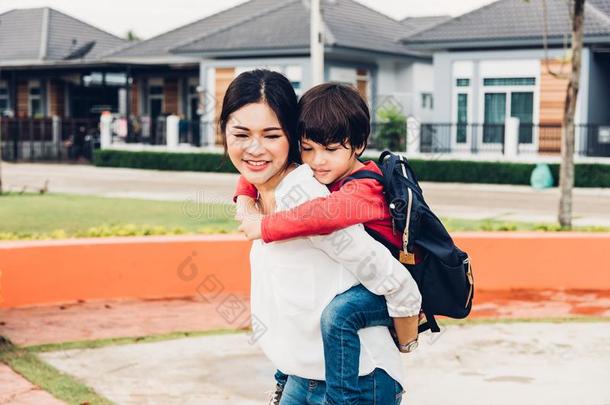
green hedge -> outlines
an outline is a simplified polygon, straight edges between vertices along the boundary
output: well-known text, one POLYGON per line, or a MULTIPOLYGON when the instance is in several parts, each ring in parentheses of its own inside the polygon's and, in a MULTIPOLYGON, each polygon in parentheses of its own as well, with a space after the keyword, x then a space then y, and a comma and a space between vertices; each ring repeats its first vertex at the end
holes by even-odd
MULTIPOLYGON (((530 185, 530 176, 536 164, 516 163, 448 160, 417 160, 413 159, 409 161, 420 181, 474 183, 530 185)), ((94 162, 95 166, 187 171, 225 172, 236 173, 235 169, 227 157, 221 154, 205 153, 140 152, 109 150, 97 150, 94 155, 94 162)), ((606 164, 576 164, 575 183, 576 187, 610 187, 610 165, 606 164)), ((559 165, 551 163, 550 167, 556 186, 558 181, 559 165)))
MULTIPOLYGON (((410 160, 412 166, 420 181, 449 182, 476 183, 530 185, 530 176, 536 165, 527 163, 484 162, 480 161, 429 160, 428 160, 410 160)), ((610 187, 610 164, 578 164, 575 168, 575 187, 610 187)), ((559 164, 549 164, 553 177, 555 186, 558 186, 559 174, 559 164)))
POLYGON ((183 171, 221 172, 234 173, 238 173, 228 158, 221 154, 209 153, 187 153, 155 152, 143 151, 139 152, 110 150, 96 150, 93 157, 93 162, 95 166, 108 167, 118 167, 148 169, 183 171))

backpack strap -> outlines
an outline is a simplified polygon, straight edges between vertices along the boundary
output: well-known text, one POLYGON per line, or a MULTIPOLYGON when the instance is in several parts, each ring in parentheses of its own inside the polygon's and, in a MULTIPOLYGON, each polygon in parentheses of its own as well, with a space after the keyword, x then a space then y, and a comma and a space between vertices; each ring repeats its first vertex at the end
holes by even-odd
POLYGON ((421 325, 418 326, 418 333, 421 333, 429 329, 430 329, 432 333, 436 333, 440 332, 440 329, 433 314, 430 313, 424 310, 424 313, 426 317, 426 322, 421 325))
POLYGON ((379 182, 385 187, 386 182, 383 176, 375 172, 367 170, 359 170, 342 180, 342 185, 352 180, 359 179, 373 179, 379 182))

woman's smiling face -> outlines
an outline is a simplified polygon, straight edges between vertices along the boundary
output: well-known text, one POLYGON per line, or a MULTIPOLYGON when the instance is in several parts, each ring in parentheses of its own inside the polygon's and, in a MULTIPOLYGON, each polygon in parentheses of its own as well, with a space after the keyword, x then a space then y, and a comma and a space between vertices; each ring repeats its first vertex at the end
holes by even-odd
POLYGON ((226 129, 227 152, 233 164, 248 182, 256 186, 262 186, 282 173, 286 166, 289 150, 289 144, 287 136, 282 128, 274 111, 264 102, 247 104, 230 115, 226 129))

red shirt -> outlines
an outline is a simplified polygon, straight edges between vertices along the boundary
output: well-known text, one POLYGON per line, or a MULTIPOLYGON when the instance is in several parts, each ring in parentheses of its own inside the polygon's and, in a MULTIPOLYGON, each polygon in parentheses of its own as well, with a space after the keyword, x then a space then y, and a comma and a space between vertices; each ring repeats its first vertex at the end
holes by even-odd
MULTIPOLYGON (((355 179, 342 186, 340 181, 333 183, 328 186, 331 193, 328 197, 317 198, 306 202, 290 210, 279 212, 265 216, 262 222, 262 239, 266 242, 270 242, 289 239, 297 237, 328 234, 355 224, 361 223, 378 234, 398 248, 402 249, 402 233, 398 231, 393 231, 391 215, 383 194, 383 186, 375 179, 355 179)), ((258 194, 256 188, 240 176, 235 196, 244 195, 257 199, 258 194)), ((356 170, 367 170, 382 174, 380 170, 374 162, 368 160, 361 169, 356 170)))

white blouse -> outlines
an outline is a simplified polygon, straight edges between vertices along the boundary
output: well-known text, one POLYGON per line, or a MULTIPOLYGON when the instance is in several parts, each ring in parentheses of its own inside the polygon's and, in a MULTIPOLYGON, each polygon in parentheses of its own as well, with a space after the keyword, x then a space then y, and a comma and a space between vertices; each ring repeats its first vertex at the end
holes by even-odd
MULTIPOLYGON (((386 297, 390 316, 411 316, 419 313, 421 298, 418 288, 407 269, 395 259, 385 247, 368 235, 361 224, 323 236, 306 237, 269 243, 258 240, 254 242, 250 253, 251 269, 251 308, 254 336, 267 357, 284 373, 310 379, 325 380, 323 346, 320 324, 321 314, 330 301, 337 295, 360 283, 373 292, 386 297)), ((382 368, 394 379, 405 386, 400 354, 391 337, 387 327, 369 327, 359 331, 361 346, 359 375, 369 374, 376 368, 382 368)), ((303 164, 285 176, 275 191, 276 211, 287 210, 308 200, 329 195, 328 189, 314 178, 310 166, 303 164)))

